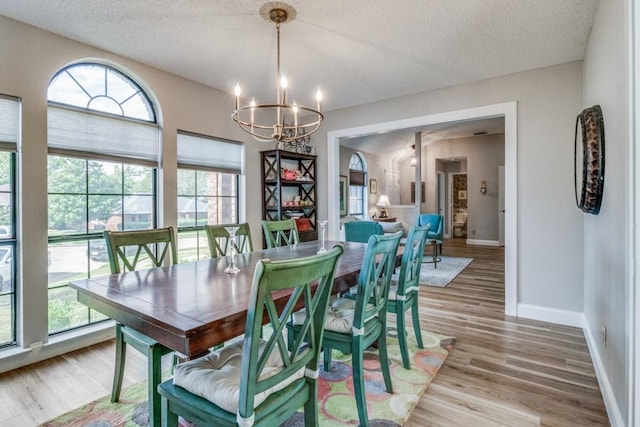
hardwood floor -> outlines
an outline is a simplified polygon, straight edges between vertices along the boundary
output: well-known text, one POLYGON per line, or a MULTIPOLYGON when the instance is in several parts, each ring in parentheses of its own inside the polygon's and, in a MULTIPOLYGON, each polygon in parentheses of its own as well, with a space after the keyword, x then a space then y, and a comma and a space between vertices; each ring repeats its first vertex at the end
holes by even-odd
POLYGON ((445 240, 444 255, 470 257, 475 259, 458 277, 445 288, 422 287, 420 292, 421 324, 427 330, 456 338, 457 342, 442 368, 421 399, 406 426, 542 426, 609 425, 608 419, 582 329, 505 316, 504 311, 504 249, 496 247, 467 246, 462 239, 445 240))
MULTIPOLYGON (((475 259, 447 288, 422 287, 420 300, 422 327, 428 330, 457 338, 456 345, 438 374, 418 403, 406 426, 542 426, 609 425, 607 416, 583 334, 580 329, 504 316, 504 249, 493 247, 467 246, 462 239, 445 240, 444 256, 463 256, 475 259)), ((110 393, 114 360, 114 343, 110 341, 0 375, 0 426, 34 426, 110 393)), ((127 353, 125 386, 142 380, 146 377, 146 361, 134 350, 127 353)), ((169 368, 170 361, 168 357, 165 362, 169 368)))

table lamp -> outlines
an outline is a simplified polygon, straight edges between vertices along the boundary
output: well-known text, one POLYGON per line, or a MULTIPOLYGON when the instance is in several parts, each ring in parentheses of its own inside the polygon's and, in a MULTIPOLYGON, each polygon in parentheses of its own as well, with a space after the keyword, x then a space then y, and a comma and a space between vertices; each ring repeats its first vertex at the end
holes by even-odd
POLYGON ((390 203, 388 196, 384 194, 381 194, 377 203, 376 202, 376 206, 381 208, 380 211, 380 218, 387 218, 387 214, 386 209, 387 208, 391 206, 390 203))

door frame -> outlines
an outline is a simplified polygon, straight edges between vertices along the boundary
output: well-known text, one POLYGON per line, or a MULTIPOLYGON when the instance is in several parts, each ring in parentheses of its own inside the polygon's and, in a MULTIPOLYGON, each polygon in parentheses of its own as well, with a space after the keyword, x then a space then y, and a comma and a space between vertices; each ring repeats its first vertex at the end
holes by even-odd
POLYGON ((327 131, 327 175, 328 192, 327 203, 329 227, 329 239, 338 240, 339 236, 340 219, 337 197, 339 173, 339 151, 341 138, 367 135, 442 123, 496 117, 505 117, 505 204, 506 208, 505 223, 505 315, 517 316, 518 239, 517 228, 517 101, 503 103, 446 112, 343 129, 327 131))
POLYGON ((454 193, 453 183, 455 175, 463 175, 467 176, 469 174, 465 171, 466 172, 449 172, 447 176, 448 180, 448 189, 447 194, 449 199, 447 205, 447 212, 445 218, 446 229, 444 238, 454 238, 453 222, 454 224, 454 209, 453 207, 454 193))

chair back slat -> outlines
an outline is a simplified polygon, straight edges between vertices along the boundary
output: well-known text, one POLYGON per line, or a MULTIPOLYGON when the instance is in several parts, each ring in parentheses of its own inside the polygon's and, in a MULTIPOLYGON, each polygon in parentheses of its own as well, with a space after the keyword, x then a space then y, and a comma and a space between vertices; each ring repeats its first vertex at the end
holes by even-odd
POLYGON ((357 329, 362 328, 367 320, 375 316, 386 316, 386 308, 391 279, 395 267, 396 255, 402 231, 399 231, 391 235, 371 235, 369 239, 358 281, 353 327, 357 329))
POLYGON ((207 235, 211 259, 225 256, 230 253, 231 244, 234 244, 237 253, 253 252, 253 245, 250 230, 248 223, 242 223, 238 224, 205 225, 204 229, 207 235), (239 227, 236 233, 236 239, 235 243, 230 242, 230 236, 225 227, 229 227, 234 226, 239 227))
POLYGON ((150 266, 158 267, 163 265, 167 262, 174 264, 177 262, 177 254, 173 227, 166 227, 166 228, 143 230, 119 231, 104 231, 103 235, 105 239, 108 253, 111 272, 115 274, 124 271, 133 271, 139 268, 145 262, 149 262, 150 266), (133 249, 134 253, 130 254, 133 249))
POLYGON ((313 371, 317 370, 324 323, 336 265, 343 249, 340 245, 324 253, 310 257, 283 261, 260 260, 255 269, 245 330, 240 381, 239 415, 245 418, 250 417, 253 413, 255 395, 276 385, 292 377, 302 369, 313 371), (302 327, 307 344, 303 348, 301 339, 288 349, 284 333, 286 323, 301 301, 308 314, 302 327), (261 342, 264 313, 273 332, 261 342), (265 369, 272 365, 274 358, 281 360, 284 366, 275 372, 264 373, 265 369), (280 298, 285 290, 291 293, 286 304, 276 304, 276 299, 280 298))
POLYGON ((296 223, 292 218, 287 220, 273 221, 262 221, 262 225, 267 248, 270 248, 293 245, 299 243, 299 236, 296 223))
POLYGON ((418 292, 420 275, 422 263, 422 257, 424 253, 424 248, 430 225, 429 224, 422 226, 412 226, 409 231, 405 244, 398 281, 397 296, 403 296, 412 292, 418 292))

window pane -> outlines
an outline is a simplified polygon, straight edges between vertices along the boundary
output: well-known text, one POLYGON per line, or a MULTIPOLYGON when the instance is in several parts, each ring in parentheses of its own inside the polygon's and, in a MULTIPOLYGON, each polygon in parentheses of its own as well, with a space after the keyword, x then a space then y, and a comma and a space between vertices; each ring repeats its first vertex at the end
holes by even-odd
POLYGON ((88 162, 88 177, 89 175, 88 185, 89 193, 98 194, 122 194, 122 165, 117 163, 89 160, 88 162))
POLYGON ((11 343, 14 339, 14 320, 13 313, 15 312, 14 305, 14 299, 12 294, 8 294, 0 293, 0 344, 11 343))
POLYGON ((149 167, 133 165, 124 165, 124 194, 141 194, 152 195, 154 190, 153 184, 154 178, 153 169, 149 167))
POLYGON ((87 233, 87 216, 86 195, 56 194, 50 194, 48 202, 49 235, 55 235, 87 233))
POLYGON ((86 325, 88 322, 89 311, 88 307, 76 301, 77 297, 77 292, 69 287, 65 286, 63 287, 49 290, 48 316, 49 322, 49 333, 54 333, 59 332, 76 327, 86 325))
POLYGON ((59 156, 49 156, 48 161, 48 189, 49 193, 60 193, 79 194, 86 193, 87 189, 86 178, 86 162, 85 160, 59 156))
POLYGON ((115 230, 119 229, 119 224, 122 222, 120 213, 117 209, 121 201, 121 196, 117 195, 118 196, 88 196, 89 210, 89 232, 98 232, 106 229, 115 230))
POLYGON ((206 235, 204 231, 182 231, 178 233, 178 262, 188 262, 195 261, 199 259, 208 258, 210 254, 206 235))
POLYGON ((187 227, 191 227, 197 225, 196 218, 196 207, 197 209, 196 197, 191 197, 180 196, 178 199, 178 228, 187 227))
POLYGON ((180 196, 196 196, 196 171, 192 170, 182 169, 178 170, 177 180, 178 184, 177 193, 180 196))
POLYGON ((2 294, 15 292, 13 276, 14 278, 13 246, 7 245, 2 245, 0 248, 0 293, 2 294))
POLYGON ((13 237, 13 227, 11 227, 13 207, 12 205, 13 201, 13 191, 11 175, 12 174, 11 163, 11 153, 7 152, 0 152, 0 239, 13 237))
POLYGON ((154 227, 155 212, 154 205, 154 196, 126 196, 123 198, 124 202, 124 207, 122 211, 122 226, 118 228, 124 230, 149 229, 154 227))

